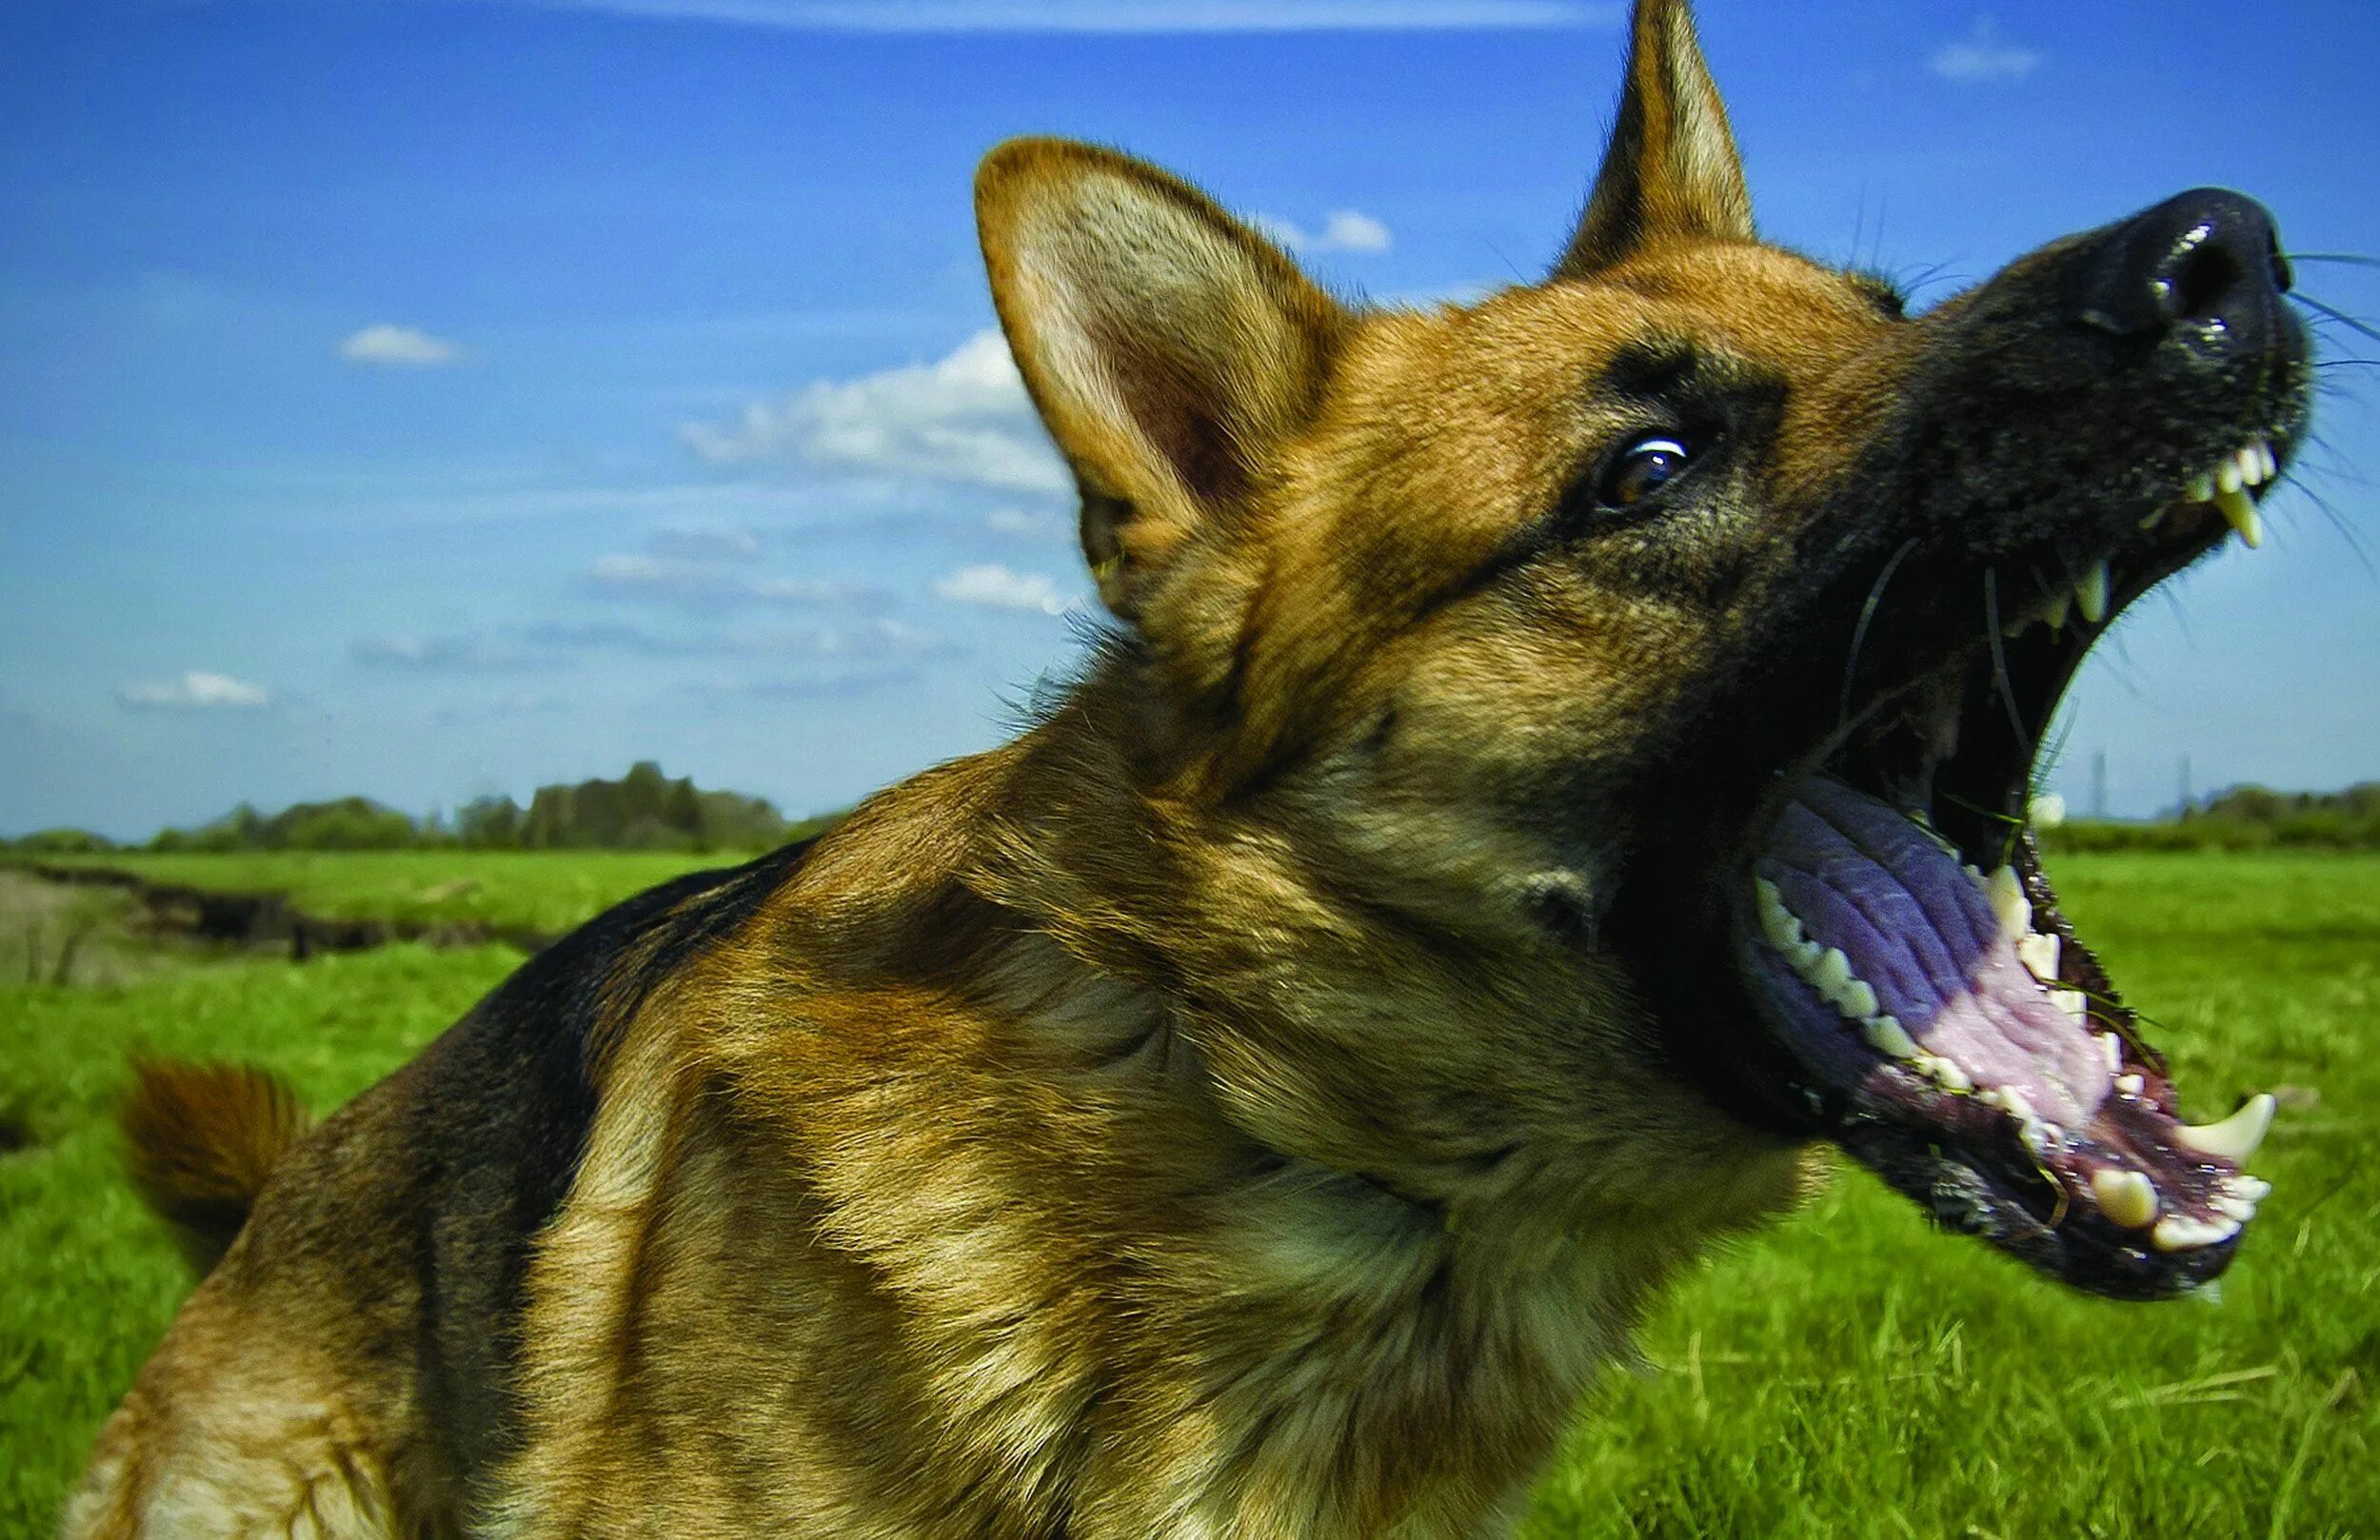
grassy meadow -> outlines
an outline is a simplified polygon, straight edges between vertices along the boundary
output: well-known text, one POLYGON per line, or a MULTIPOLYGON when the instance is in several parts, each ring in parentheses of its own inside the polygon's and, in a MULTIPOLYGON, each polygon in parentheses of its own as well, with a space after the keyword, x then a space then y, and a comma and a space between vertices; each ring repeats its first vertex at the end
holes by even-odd
POLYGON ((559 934, 604 908, 684 872, 737 863, 749 858, 740 854, 591 850, 562 853, 510 850, 472 851, 413 849, 378 851, 266 851, 221 854, 115 853, 41 858, 45 864, 130 872, 153 883, 221 891, 287 893, 295 910, 329 919, 416 920, 428 924, 477 922, 492 927, 559 934))
MULTIPOLYGON (((2367 1036, 2380 1006, 2380 856, 2069 854, 2055 863, 2071 910, 2131 999, 2154 1017, 2195 1116, 2218 1116, 2251 1089, 2276 1089, 2285 1109, 2254 1168, 2276 1186, 2216 1302, 2123 1307, 2070 1295, 1976 1244, 1929 1232, 1911 1205, 1850 1170, 1809 1210, 1712 1260, 1667 1301, 1644 1337, 1648 1366, 1598 1392, 1542 1487, 1526 1532, 1534 1540, 1578 1536, 2347 1536, 2380 1526, 2380 1060, 2367 1036)), ((98 1420, 127 1384, 188 1285, 119 1176, 107 1118, 129 1049, 251 1059, 282 1071, 326 1110, 400 1061, 518 963, 513 951, 398 946, 308 960, 178 948, 104 929, 120 895, 46 887, 0 871, 0 1538, 42 1534, 98 1420), (49 982, 44 949, 75 929, 94 936, 64 984, 49 982)), ((642 856, 407 853, 385 856, 107 858, 169 882, 287 889, 307 910, 389 918, 445 904, 438 917, 553 929, 701 859, 642 856)))

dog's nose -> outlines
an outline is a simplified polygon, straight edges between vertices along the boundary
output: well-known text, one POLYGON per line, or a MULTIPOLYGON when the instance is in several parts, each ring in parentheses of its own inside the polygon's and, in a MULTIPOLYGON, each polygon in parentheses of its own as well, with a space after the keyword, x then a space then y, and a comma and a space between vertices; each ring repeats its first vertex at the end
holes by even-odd
POLYGON ((2223 355, 2262 350, 2273 343, 2280 329, 2281 296, 2291 288, 2293 279, 2270 212, 2251 198, 2225 189, 2202 188, 2178 195, 2105 232, 2101 246, 2084 266, 2078 318, 2092 327, 2124 338, 2157 339, 2181 331, 2203 351, 2223 355))

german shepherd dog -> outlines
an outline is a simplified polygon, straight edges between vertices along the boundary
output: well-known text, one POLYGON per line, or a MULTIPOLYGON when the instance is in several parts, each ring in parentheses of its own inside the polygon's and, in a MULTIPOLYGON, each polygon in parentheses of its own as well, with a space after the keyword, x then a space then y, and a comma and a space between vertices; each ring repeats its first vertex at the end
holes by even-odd
POLYGON ((2140 1300, 2191 1292, 2224 1270, 2265 1187, 2242 1172, 2271 1102, 2198 1128, 2044 877, 2025 826, 2030 765, 2065 681, 2127 602, 2257 523, 2256 503, 2305 432, 2311 365, 2269 215, 2242 196, 2201 190, 2047 247, 1915 317, 1888 286, 1757 242, 1737 154, 1681 0, 1640 0, 1616 127, 1582 220, 1549 280, 1430 311, 1349 309, 1196 189, 1109 150, 1036 139, 996 148, 976 186, 992 295, 1031 396, 1080 484, 1081 542, 1115 626, 1070 691, 1014 742, 892 787, 818 841, 638 897, 535 958, 421 1056, 310 1133, 272 1083, 235 1070, 151 1068, 128 1111, 137 1173, 208 1270, 100 1439, 64 1524, 70 1536, 810 1536, 1220 1540, 1506 1533, 1582 1393, 1681 1264, 1795 1200, 1820 1141, 1834 1141, 1935 1216, 2084 1291, 2140 1300))

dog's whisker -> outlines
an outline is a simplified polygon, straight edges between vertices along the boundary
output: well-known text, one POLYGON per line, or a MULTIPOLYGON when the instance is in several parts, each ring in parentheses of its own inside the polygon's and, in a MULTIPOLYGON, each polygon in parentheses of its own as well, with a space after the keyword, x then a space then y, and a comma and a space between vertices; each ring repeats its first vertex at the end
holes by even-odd
POLYGON ((2351 525, 2330 500, 2315 491, 2301 479, 2292 477, 2289 484, 2290 488, 2312 503, 2351 551, 2369 577, 2380 582, 2380 567, 2376 567, 2362 541, 2351 525))
POLYGON ((2373 342, 2380 342, 2380 329, 2347 312, 2336 308, 2301 291, 2291 292, 2287 297, 2299 304, 2373 342))
POLYGON ((2284 254, 2290 263, 2324 263, 2380 268, 2380 258, 2355 253, 2317 252, 2291 252, 2284 254))
POLYGON ((1887 585, 1901 563, 1916 547, 1919 542, 1913 536, 1899 547, 1880 571, 1864 602, 1854 630, 1846 662, 1838 705, 1838 725, 1849 721, 1855 670, 1865 640, 1887 585))
POLYGON ((2022 711, 2015 699, 2005 652, 1995 570, 1987 566, 1983 575, 1986 633, 1992 656, 1994 686, 2004 706, 2016 740, 2030 756, 2033 739, 2026 728, 2022 711))

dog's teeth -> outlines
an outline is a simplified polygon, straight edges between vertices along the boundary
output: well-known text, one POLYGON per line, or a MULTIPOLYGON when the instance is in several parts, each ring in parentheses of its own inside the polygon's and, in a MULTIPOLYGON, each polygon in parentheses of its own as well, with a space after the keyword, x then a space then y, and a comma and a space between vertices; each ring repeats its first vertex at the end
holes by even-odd
POLYGON ((2270 1195, 2272 1190, 2271 1183, 2254 1176, 2242 1173, 2227 1177, 2223 1185, 2226 1192, 2245 1201, 2257 1202, 2270 1195))
POLYGON ((2077 1023, 2085 1021, 2088 1016, 2088 999, 2084 992, 2068 989, 2059 989, 2047 992, 2052 1002, 2077 1023))
POLYGON ((2215 490, 2212 477, 2205 472, 2193 477, 2185 490, 2191 502, 2203 503, 2212 501, 2215 490))
POLYGON ((1758 916, 1764 934, 1776 949, 1790 954, 1804 938, 1803 927, 1798 919, 1784 903, 1781 891, 1775 883, 1766 879, 1756 879, 1755 885, 1758 916))
POLYGON ((2279 471, 2276 454, 2269 441, 2260 441, 2256 447, 2264 473, 2264 480, 2268 482, 2277 479, 2279 471))
POLYGON ((1862 1035, 1872 1047, 1894 1059, 1914 1060, 1919 1057, 1918 1046, 1894 1017, 1888 1014, 1871 1015, 1861 1021, 1862 1035))
POLYGON ((2043 620, 2053 633, 2062 630, 2068 620, 2072 603, 2072 594, 2062 591, 2053 597, 2044 609, 2043 620))
POLYGON ((2130 1096, 2140 1095, 2145 1087, 2145 1078, 2137 1073, 2118 1076, 2113 1082, 2114 1088, 2118 1094, 2130 1096))
POLYGON ((2108 563, 2100 560, 2076 583, 2076 605, 2085 620, 2095 624, 2105 620, 2109 603, 2110 575, 2108 563))
POLYGON ((2104 1057, 2112 1076, 2122 1073, 2124 1049, 2121 1038, 2112 1033, 2101 1034, 2099 1039, 2104 1057))
POLYGON ((2254 1201, 2223 1194, 2219 1194, 2211 1199, 2211 1206, 2224 1215, 2244 1225, 2254 1218, 2259 1207, 2254 1201))
POLYGON ((2263 461, 2255 446, 2244 446, 2235 453, 2234 459, 2238 466, 2243 486, 2253 487, 2261 484, 2264 479, 2263 461))
POLYGON ((2238 533, 2244 543, 2252 548, 2260 546, 2262 538, 2260 522, 2253 501, 2242 490, 2231 488, 2218 494, 2213 501, 2227 521, 2238 533))
POLYGON ((2160 506, 2146 515, 2138 522, 2138 528, 2144 531, 2154 528, 2165 517, 2167 510, 2160 506))
POLYGON ((2060 939, 2055 934, 2028 932, 2017 938, 2015 949, 2019 958, 2037 980, 2045 984, 2052 984, 2057 981, 2061 952, 2060 939))
POLYGON ((1880 1003, 1873 986, 1864 980, 1854 978, 1835 995, 1835 1003, 1843 1015, 1857 1020, 1876 1016, 1880 1003))
POLYGON ((1810 973, 1809 979, 1823 997, 1832 1001, 1853 978, 1847 956, 1838 948, 1830 947, 1824 950, 1810 973))
POLYGON ((2239 462, 2235 459, 2228 458, 2219 462, 2213 471, 2214 485, 2219 493, 2235 493, 2241 490, 2243 483, 2239 462))
POLYGON ((2204 1126, 2178 1125, 2174 1135, 2177 1141, 2196 1151, 2225 1158, 2236 1165, 2245 1163, 2262 1142, 2271 1123, 2276 1102, 2271 1095, 2258 1093, 2231 1116, 2217 1123, 2204 1126))
POLYGON ((1954 1062, 1941 1056, 1920 1053, 1913 1061, 1914 1067, 1927 1077, 1946 1090, 1957 1093, 1972 1091, 1974 1084, 1962 1069, 1954 1062))
POLYGON ((2211 1221, 2203 1221, 2173 1214, 2158 1220, 2152 1232, 2152 1240, 2157 1250, 2169 1253, 2200 1249, 2224 1241, 2238 1234, 2241 1228, 2240 1222, 2228 1218, 2211 1221))
POLYGON ((2159 1206, 2156 1189, 2145 1173, 2104 1169, 2093 1174, 2091 1184, 2092 1193, 2102 1213, 2115 1225, 2132 1229, 2146 1228, 2156 1218, 2159 1206))
POLYGON ((2023 891, 2021 881, 2012 867, 2003 865, 1993 872, 1985 880, 1986 892, 2003 934, 2021 938, 2030 934, 2032 907, 2023 891))

